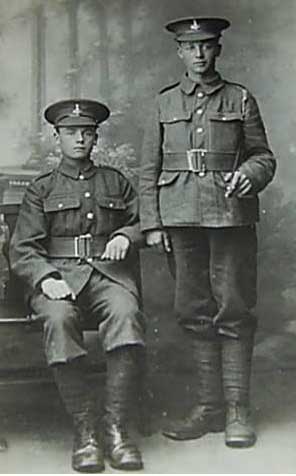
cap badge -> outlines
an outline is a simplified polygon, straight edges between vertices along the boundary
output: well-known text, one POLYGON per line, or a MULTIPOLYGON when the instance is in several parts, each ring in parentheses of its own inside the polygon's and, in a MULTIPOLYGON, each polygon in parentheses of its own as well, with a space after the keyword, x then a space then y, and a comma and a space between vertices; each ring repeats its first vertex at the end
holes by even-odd
POLYGON ((200 24, 198 24, 196 20, 193 20, 193 22, 191 26, 190 27, 191 30, 196 31, 200 30, 201 27, 200 24))
POLYGON ((80 116, 82 111, 81 110, 78 103, 77 104, 76 102, 75 107, 72 112, 72 115, 77 116, 77 117, 80 116))

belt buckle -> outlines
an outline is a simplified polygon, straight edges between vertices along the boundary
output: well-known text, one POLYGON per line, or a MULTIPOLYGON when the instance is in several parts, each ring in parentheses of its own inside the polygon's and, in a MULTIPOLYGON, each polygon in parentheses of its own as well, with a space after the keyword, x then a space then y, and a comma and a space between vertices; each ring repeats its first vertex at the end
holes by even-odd
POLYGON ((91 249, 92 239, 93 241, 92 235, 88 233, 89 234, 80 235, 75 237, 74 240, 74 249, 75 257, 82 259, 92 258, 91 257, 91 249))
POLYGON ((207 151, 206 149, 196 148, 197 149, 193 149, 187 150, 187 157, 189 169, 189 171, 196 173, 200 176, 205 176, 206 172, 206 165, 204 161, 204 157, 205 157, 207 151))

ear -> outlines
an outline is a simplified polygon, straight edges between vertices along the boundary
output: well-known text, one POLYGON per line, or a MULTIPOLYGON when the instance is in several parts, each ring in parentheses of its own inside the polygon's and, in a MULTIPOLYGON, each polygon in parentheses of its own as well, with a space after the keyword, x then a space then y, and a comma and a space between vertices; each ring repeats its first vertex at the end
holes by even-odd
POLYGON ((57 142, 58 144, 60 140, 59 130, 56 128, 54 128, 53 135, 57 142))
POLYGON ((222 49, 222 45, 218 43, 216 47, 216 57, 219 57, 221 53, 222 49))
POLYGON ((183 60, 183 51, 179 42, 177 45, 177 54, 179 57, 179 58, 183 60))

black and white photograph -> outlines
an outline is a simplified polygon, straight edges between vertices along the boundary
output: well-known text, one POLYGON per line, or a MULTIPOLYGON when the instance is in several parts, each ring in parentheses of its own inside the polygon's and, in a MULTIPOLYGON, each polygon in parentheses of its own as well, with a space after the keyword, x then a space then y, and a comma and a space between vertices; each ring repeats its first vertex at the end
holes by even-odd
POLYGON ((296 474, 296 259, 296 140, 295 45, 296 0, 0 0, 0 474, 296 474))

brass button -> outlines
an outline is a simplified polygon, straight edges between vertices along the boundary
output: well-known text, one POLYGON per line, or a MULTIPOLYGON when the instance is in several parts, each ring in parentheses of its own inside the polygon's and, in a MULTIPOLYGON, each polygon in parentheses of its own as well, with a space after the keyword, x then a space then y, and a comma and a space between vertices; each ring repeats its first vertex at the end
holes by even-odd
POLYGON ((197 129, 197 133, 202 133, 203 132, 203 128, 202 127, 198 127, 197 129))
POLYGON ((83 174, 80 174, 79 177, 80 180, 84 180, 85 178, 83 174))
POLYGON ((198 115, 201 115, 203 113, 203 109, 197 109, 197 111, 196 111, 198 115))
POLYGON ((86 257, 86 260, 88 263, 92 263, 93 262, 93 258, 92 257, 88 257, 87 259, 86 257))
POLYGON ((58 208, 61 208, 59 209, 63 208, 63 203, 59 203, 58 206, 58 208))
POLYGON ((114 203, 112 202, 110 202, 109 205, 110 208, 113 208, 114 207, 114 203))
POLYGON ((91 194, 88 190, 87 192, 85 192, 84 196, 86 197, 84 198, 88 198, 92 195, 91 194))
POLYGON ((200 98, 204 97, 204 93, 200 91, 201 92, 198 92, 197 96, 200 98))
POLYGON ((94 213, 92 212, 88 212, 86 216, 88 218, 86 219, 92 220, 94 217, 94 213))

